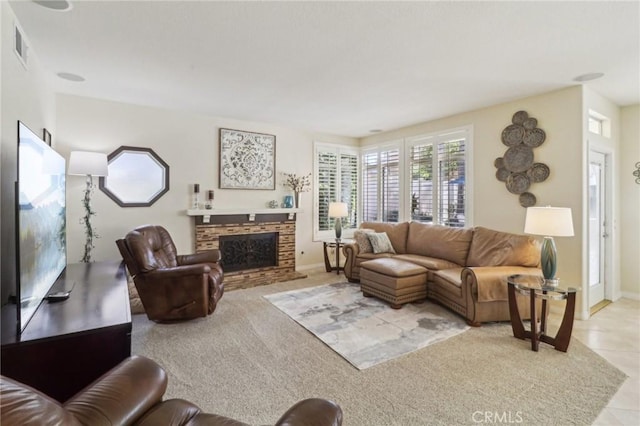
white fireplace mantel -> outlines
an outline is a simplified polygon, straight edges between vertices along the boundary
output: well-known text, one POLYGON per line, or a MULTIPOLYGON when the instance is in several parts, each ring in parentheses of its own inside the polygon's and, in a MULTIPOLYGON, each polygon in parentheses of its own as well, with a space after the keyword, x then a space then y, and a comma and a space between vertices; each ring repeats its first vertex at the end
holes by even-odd
POLYGON ((262 208, 258 209, 246 208, 237 208, 233 209, 187 209, 187 216, 201 216, 203 219, 203 223, 208 223, 211 216, 245 215, 247 215, 249 221, 255 221, 255 216, 261 214, 287 214, 290 220, 293 219, 296 213, 302 213, 304 209, 296 208, 262 208))

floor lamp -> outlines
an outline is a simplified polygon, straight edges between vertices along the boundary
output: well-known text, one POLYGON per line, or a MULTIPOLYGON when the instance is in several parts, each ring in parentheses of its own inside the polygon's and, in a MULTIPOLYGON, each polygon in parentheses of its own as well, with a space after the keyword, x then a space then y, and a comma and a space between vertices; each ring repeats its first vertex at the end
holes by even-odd
POLYGON ((107 155, 102 153, 82 151, 71 151, 67 175, 86 175, 86 185, 83 198, 84 214, 80 221, 85 227, 85 233, 86 239, 84 249, 84 253, 81 262, 87 263, 91 262, 91 253, 93 246, 93 238, 99 238, 91 224, 91 216, 97 214, 92 210, 91 203, 91 197, 94 189, 93 182, 93 176, 108 176, 108 166, 107 155))
POLYGON ((571 211, 570 208, 553 207, 549 206, 545 207, 527 207, 524 233, 544 236, 541 252, 541 265, 546 285, 555 286, 559 285, 556 277, 557 263, 557 251, 553 237, 566 237, 574 235, 571 211))
POLYGON ((336 240, 340 240, 342 232, 342 226, 341 222, 342 218, 348 216, 348 207, 346 203, 340 202, 331 202, 329 205, 328 218, 335 218, 335 230, 336 240))

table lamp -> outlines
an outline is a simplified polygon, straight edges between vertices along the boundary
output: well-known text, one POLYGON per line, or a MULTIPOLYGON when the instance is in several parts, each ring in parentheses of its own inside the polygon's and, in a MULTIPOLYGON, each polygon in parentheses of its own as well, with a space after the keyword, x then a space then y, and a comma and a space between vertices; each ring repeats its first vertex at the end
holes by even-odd
POLYGON ((348 216, 348 207, 346 203, 340 202, 331 202, 329 205, 328 218, 335 218, 335 231, 336 239, 338 240, 341 238, 342 230, 341 218, 348 216))
POLYGON ((547 206, 545 207, 527 207, 524 232, 528 234, 539 235, 544 236, 541 252, 541 265, 546 285, 557 285, 558 281, 555 276, 557 268, 557 251, 553 237, 568 236, 574 236, 572 217, 570 208, 556 207, 547 206))
POLYGON ((99 237, 95 232, 91 224, 91 216, 96 214, 91 207, 91 197, 93 190, 93 176, 108 176, 108 164, 107 155, 103 153, 82 151, 72 151, 70 155, 69 163, 67 175, 86 175, 86 187, 84 193, 83 204, 85 211, 85 216, 80 220, 85 226, 85 232, 86 238, 83 256, 81 262, 87 263, 91 262, 91 251, 93 247, 93 239, 99 237))

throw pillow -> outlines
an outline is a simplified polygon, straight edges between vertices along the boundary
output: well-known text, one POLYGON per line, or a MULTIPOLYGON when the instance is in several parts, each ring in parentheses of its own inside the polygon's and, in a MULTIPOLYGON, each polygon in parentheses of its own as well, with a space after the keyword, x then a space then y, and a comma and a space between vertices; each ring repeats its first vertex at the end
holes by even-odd
POLYGON ((396 253, 392 245, 386 232, 380 233, 373 233, 367 234, 371 244, 374 253, 396 253))
POLYGON ((359 229, 354 232, 354 239, 359 247, 359 253, 372 253, 373 249, 371 244, 367 235, 376 232, 372 229, 359 229))

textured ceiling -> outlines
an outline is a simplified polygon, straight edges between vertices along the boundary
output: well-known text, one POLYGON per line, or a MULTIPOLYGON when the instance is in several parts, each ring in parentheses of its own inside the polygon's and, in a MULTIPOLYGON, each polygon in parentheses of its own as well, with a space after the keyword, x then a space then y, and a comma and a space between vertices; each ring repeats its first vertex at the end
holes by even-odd
POLYGON ((355 137, 367 136, 371 129, 389 130, 576 84, 572 78, 585 73, 604 72, 605 77, 586 84, 619 105, 640 103, 640 2, 348 2, 72 1, 73 7, 69 12, 52 11, 27 0, 10 2, 31 45, 57 92, 196 112, 216 116, 279 124, 308 130, 355 137), (87 81, 75 84, 55 77, 59 71, 82 75, 87 81))

